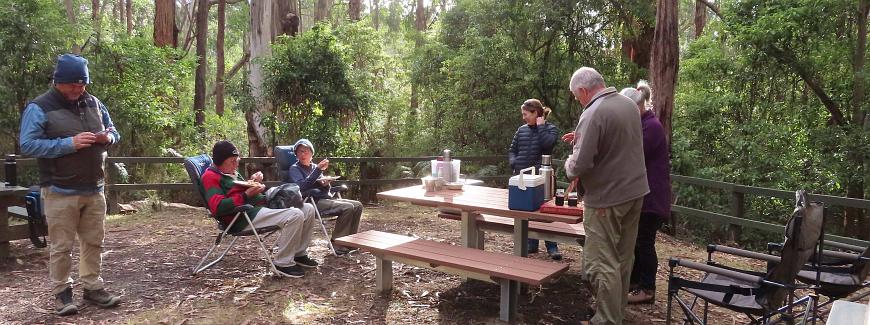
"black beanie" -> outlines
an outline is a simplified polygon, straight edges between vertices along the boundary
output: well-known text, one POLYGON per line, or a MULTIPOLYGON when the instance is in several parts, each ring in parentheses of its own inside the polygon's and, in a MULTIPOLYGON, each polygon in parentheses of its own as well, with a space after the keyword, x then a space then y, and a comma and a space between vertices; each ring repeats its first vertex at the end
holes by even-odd
POLYGON ((78 55, 72 54, 64 54, 58 57, 53 77, 55 83, 59 84, 70 83, 74 83, 87 85, 89 82, 88 60, 78 55))
POLYGON ((212 160, 215 165, 220 165, 227 159, 232 156, 239 156, 239 152, 235 146, 231 142, 224 140, 218 142, 213 146, 212 155, 212 160))

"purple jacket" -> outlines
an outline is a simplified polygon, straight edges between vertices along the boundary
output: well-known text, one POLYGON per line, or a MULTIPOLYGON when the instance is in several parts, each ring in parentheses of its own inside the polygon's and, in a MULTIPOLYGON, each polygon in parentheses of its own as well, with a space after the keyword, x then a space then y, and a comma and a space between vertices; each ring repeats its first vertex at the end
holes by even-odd
POLYGON ((647 174, 647 178, 650 191, 644 198, 642 213, 650 213, 655 214, 664 219, 669 218, 671 210, 671 189, 669 172, 670 168, 668 147, 663 127, 658 119, 652 110, 647 110, 641 115, 643 138, 643 146, 645 163, 647 174))

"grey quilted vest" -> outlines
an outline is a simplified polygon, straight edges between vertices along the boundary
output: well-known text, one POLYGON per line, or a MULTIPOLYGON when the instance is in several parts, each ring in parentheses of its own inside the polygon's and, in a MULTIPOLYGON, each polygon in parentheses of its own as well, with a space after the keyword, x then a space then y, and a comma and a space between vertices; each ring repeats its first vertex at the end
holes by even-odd
MULTIPOLYGON (((55 158, 37 158, 40 175, 40 184, 44 186, 51 185, 66 189, 81 190, 92 190, 103 186, 105 173, 104 164, 107 153, 107 145, 95 144, 90 147, 82 149, 70 154, 55 158)), ((45 132, 45 138, 52 139, 71 137, 86 131, 96 133, 104 130, 99 99, 86 93, 77 102, 69 102, 55 89, 53 88, 31 101, 42 109, 46 117, 45 132)))

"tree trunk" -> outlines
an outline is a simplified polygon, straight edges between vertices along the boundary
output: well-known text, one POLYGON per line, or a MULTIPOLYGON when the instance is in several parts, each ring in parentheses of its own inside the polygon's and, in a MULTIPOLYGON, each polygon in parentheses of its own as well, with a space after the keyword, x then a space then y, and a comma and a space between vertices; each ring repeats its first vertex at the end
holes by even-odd
POLYGON ((170 46, 177 47, 177 40, 178 30, 175 22, 176 8, 176 4, 175 0, 155 0, 154 32, 153 33, 154 42, 155 46, 162 47, 170 46))
POLYGON ((224 51, 225 31, 225 20, 226 0, 218 0, 217 19, 216 56, 215 96, 215 111, 218 116, 223 116, 224 110, 224 85, 225 63, 224 51))
POLYGON ((696 39, 701 36, 706 25, 707 17, 707 7, 704 3, 700 1, 696 1, 695 5, 694 18, 694 36, 696 39))
POLYGON ((372 7, 370 15, 371 14, 372 15, 371 20, 372 18, 373 27, 376 31, 379 30, 380 9, 379 0, 372 0, 372 7))
POLYGON ((195 76, 194 102, 193 107, 195 115, 195 125, 200 133, 204 133, 205 109, 206 76, 207 74, 207 52, 209 0, 198 0, 196 16, 196 43, 197 65, 195 76))
POLYGON ((74 8, 73 0, 64 0, 64 3, 69 24, 74 24, 76 23, 75 14, 76 14, 74 8))
POLYGON ((121 26, 125 26, 126 23, 125 18, 125 6, 126 0, 118 0, 114 8, 115 11, 118 15, 118 21, 121 26))
POLYGON ((656 26, 653 41, 651 64, 651 80, 654 91, 653 104, 657 115, 664 128, 669 148, 671 143, 672 131, 672 114, 674 103, 675 87, 678 68, 678 2, 674 0, 658 0, 656 14, 656 26))
MULTIPOLYGON (((868 8, 870 8, 870 0, 860 0, 858 5, 856 22, 857 26, 856 45, 853 60, 853 90, 851 108, 851 132, 859 134, 866 132, 863 124, 866 118, 864 109, 865 101, 865 85, 866 79, 864 75, 865 57, 866 53, 868 8)), ((856 174, 851 176, 847 189, 847 197, 863 199, 865 195, 864 187, 868 172, 867 165, 862 149, 867 143, 846 145, 848 151, 847 156, 853 166, 857 168, 856 174)), ((870 234, 870 225, 865 221, 863 209, 847 208, 845 212, 846 219, 853 222, 853 227, 847 227, 855 232, 853 236, 866 240, 870 234)))
POLYGON ((133 16, 132 1, 134 0, 126 0, 126 18, 127 34, 128 36, 132 35, 133 27, 133 16))
POLYGON ((348 13, 349 17, 352 22, 356 22, 360 20, 361 6, 362 8, 361 0, 349 0, 348 5, 348 13))
MULTIPOLYGON (((416 0, 415 13, 415 28, 417 32, 415 38, 415 49, 416 49, 422 46, 423 42, 424 33, 426 29, 426 14, 423 0, 416 0)), ((419 101, 418 86, 412 81, 411 87, 410 110, 410 115, 415 116, 419 108, 419 101)))
POLYGON ((330 13, 330 8, 332 4, 332 0, 317 0, 315 7, 315 13, 314 17, 315 23, 320 22, 325 20, 329 17, 330 13))
POLYGON ((100 40, 101 31, 100 6, 100 0, 92 0, 92 21, 94 30, 96 35, 95 39, 98 44, 100 40))
POLYGON ((288 3, 284 1, 270 0, 255 0, 251 2, 249 37, 249 49, 251 56, 249 63, 249 81, 256 104, 254 109, 246 113, 247 128, 250 156, 269 156, 269 146, 266 135, 268 131, 262 126, 262 116, 266 113, 273 111, 272 103, 265 98, 263 88, 264 76, 260 59, 271 56, 270 44, 276 37, 284 32, 286 23, 282 24, 289 17, 299 17, 297 2, 288 3))

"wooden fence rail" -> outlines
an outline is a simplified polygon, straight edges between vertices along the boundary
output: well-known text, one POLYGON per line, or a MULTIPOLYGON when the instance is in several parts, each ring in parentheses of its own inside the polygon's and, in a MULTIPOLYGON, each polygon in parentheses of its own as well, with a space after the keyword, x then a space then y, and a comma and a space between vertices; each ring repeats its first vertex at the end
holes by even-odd
MULTIPOLYGON (((794 192, 790 191, 750 186, 693 177, 672 174, 671 179, 674 184, 683 184, 715 189, 731 193, 730 215, 674 204, 672 211, 675 214, 728 225, 732 233, 738 233, 743 228, 751 228, 769 232, 783 233, 782 225, 747 219, 745 213, 745 203, 747 195, 778 198, 789 200, 794 199, 794 192)), ((414 163, 436 159, 435 155, 422 157, 328 157, 332 163, 340 163, 359 164, 361 177, 357 180, 343 180, 343 184, 360 187, 361 191, 372 186, 387 185, 411 185, 420 181, 416 178, 388 179, 367 179, 365 169, 369 164, 392 163, 414 163)), ((191 183, 122 184, 109 182, 106 187, 108 196, 116 196, 121 192, 148 190, 192 190, 191 183)), ((837 206, 863 209, 870 213, 870 200, 815 194, 809 194, 808 198, 813 201, 823 202, 828 206, 837 206)), ((185 158, 167 157, 109 157, 106 162, 111 165, 116 163, 131 164, 182 164, 185 158)), ((506 156, 461 156, 456 158, 465 162, 494 163, 506 161, 506 156)), ((276 164, 275 157, 246 157, 241 159, 240 164, 276 164)), ((870 242, 853 238, 831 235, 825 235, 829 239, 855 245, 868 245, 870 242)), ((35 166, 35 159, 18 159, 19 167, 35 166)), ((507 175, 475 177, 484 180, 506 181, 507 175)), ((267 181, 267 185, 271 186, 280 183, 276 181, 267 181)), ((554 165, 561 165, 564 161, 554 159, 554 165)))

